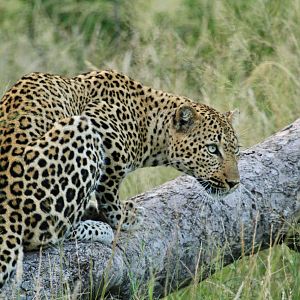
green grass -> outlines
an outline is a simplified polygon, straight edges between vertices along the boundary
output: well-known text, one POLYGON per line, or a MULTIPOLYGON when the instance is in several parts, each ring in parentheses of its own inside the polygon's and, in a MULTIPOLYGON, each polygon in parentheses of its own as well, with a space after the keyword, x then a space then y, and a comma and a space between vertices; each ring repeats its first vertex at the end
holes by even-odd
POLYGON ((244 258, 240 261, 235 262, 229 266, 222 269, 212 276, 199 284, 196 283, 185 289, 179 291, 165 298, 167 300, 192 299, 190 300, 203 299, 218 299, 222 300, 239 299, 295 299, 299 299, 300 295, 299 275, 300 265, 300 255, 296 255, 285 246, 281 245, 261 252, 253 256, 244 258))
MULTIPOLYGON (((248 147, 262 140, 300 116, 300 0, 163 0, 136 1, 104 0, 29 0, 0 0, 0 94, 24 74, 33 71, 41 71, 69 75, 74 75, 91 69, 114 68, 154 87, 176 93, 213 106, 223 111, 238 107, 241 112, 239 131, 242 146, 248 147)), ((282 246, 242 260, 222 269, 207 280, 177 293, 172 299, 233 299, 240 294, 240 299, 300 299, 299 255, 282 246)), ((122 199, 141 192, 179 175, 173 169, 156 168, 136 171, 124 182, 121 193, 122 199)))

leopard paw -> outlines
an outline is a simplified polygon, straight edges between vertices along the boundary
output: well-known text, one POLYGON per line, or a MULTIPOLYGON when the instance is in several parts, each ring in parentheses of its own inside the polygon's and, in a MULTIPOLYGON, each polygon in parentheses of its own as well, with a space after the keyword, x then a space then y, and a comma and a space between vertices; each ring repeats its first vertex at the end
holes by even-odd
POLYGON ((123 207, 123 219, 121 225, 121 229, 127 231, 134 230, 140 227, 143 222, 145 213, 145 209, 142 207, 135 206, 135 204, 131 201, 126 201, 123 207))
POLYGON ((87 221, 82 221, 75 225, 70 232, 66 237, 66 239, 73 240, 88 242, 93 241, 97 241, 107 245, 111 245, 113 241, 114 237, 114 234, 112 228, 107 224, 99 221, 89 220, 85 220, 87 221))

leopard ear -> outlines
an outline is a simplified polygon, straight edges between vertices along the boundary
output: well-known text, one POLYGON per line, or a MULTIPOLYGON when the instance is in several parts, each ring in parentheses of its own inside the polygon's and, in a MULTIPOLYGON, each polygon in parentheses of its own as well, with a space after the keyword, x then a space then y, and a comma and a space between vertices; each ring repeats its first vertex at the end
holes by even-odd
POLYGON ((196 113, 194 109, 194 108, 191 107, 186 105, 184 106, 182 106, 178 109, 177 110, 174 116, 173 123, 173 124, 175 128, 178 132, 185 132, 189 130, 193 125, 195 121, 196 113))
POLYGON ((232 126, 234 128, 236 128, 238 125, 239 121, 239 117, 240 113, 238 109, 234 109, 233 111, 229 111, 224 113, 224 115, 232 126))

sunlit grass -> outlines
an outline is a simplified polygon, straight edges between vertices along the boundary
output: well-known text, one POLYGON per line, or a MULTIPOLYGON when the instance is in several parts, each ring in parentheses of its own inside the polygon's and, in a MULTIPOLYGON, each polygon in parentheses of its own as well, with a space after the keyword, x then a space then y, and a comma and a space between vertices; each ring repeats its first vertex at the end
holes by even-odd
MULTIPOLYGON (((0 94, 24 74, 33 71, 44 71, 72 76, 90 69, 114 68, 156 88, 183 95, 225 111, 238 107, 241 113, 239 131, 242 146, 246 148, 264 139, 300 116, 300 0, 240 0, 191 0, 141 1, 129 2, 101 0, 77 1, 70 0, 62 1, 39 0, 31 1, 14 0, 8 1, 0 0, 0 94)), ((299 255, 281 246, 241 260, 219 271, 206 281, 172 295, 171 299, 295 299, 300 297, 299 255)), ((121 192, 122 199, 140 193, 177 176, 179 173, 169 168, 153 168, 136 171, 125 180, 121 192)))

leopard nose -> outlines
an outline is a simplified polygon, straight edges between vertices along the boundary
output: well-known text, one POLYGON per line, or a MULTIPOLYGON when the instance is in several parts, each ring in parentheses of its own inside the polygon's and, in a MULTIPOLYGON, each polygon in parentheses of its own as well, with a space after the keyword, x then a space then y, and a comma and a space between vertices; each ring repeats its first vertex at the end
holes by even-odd
POLYGON ((239 181, 230 181, 226 180, 226 182, 231 190, 232 189, 233 189, 237 187, 239 183, 239 181))

